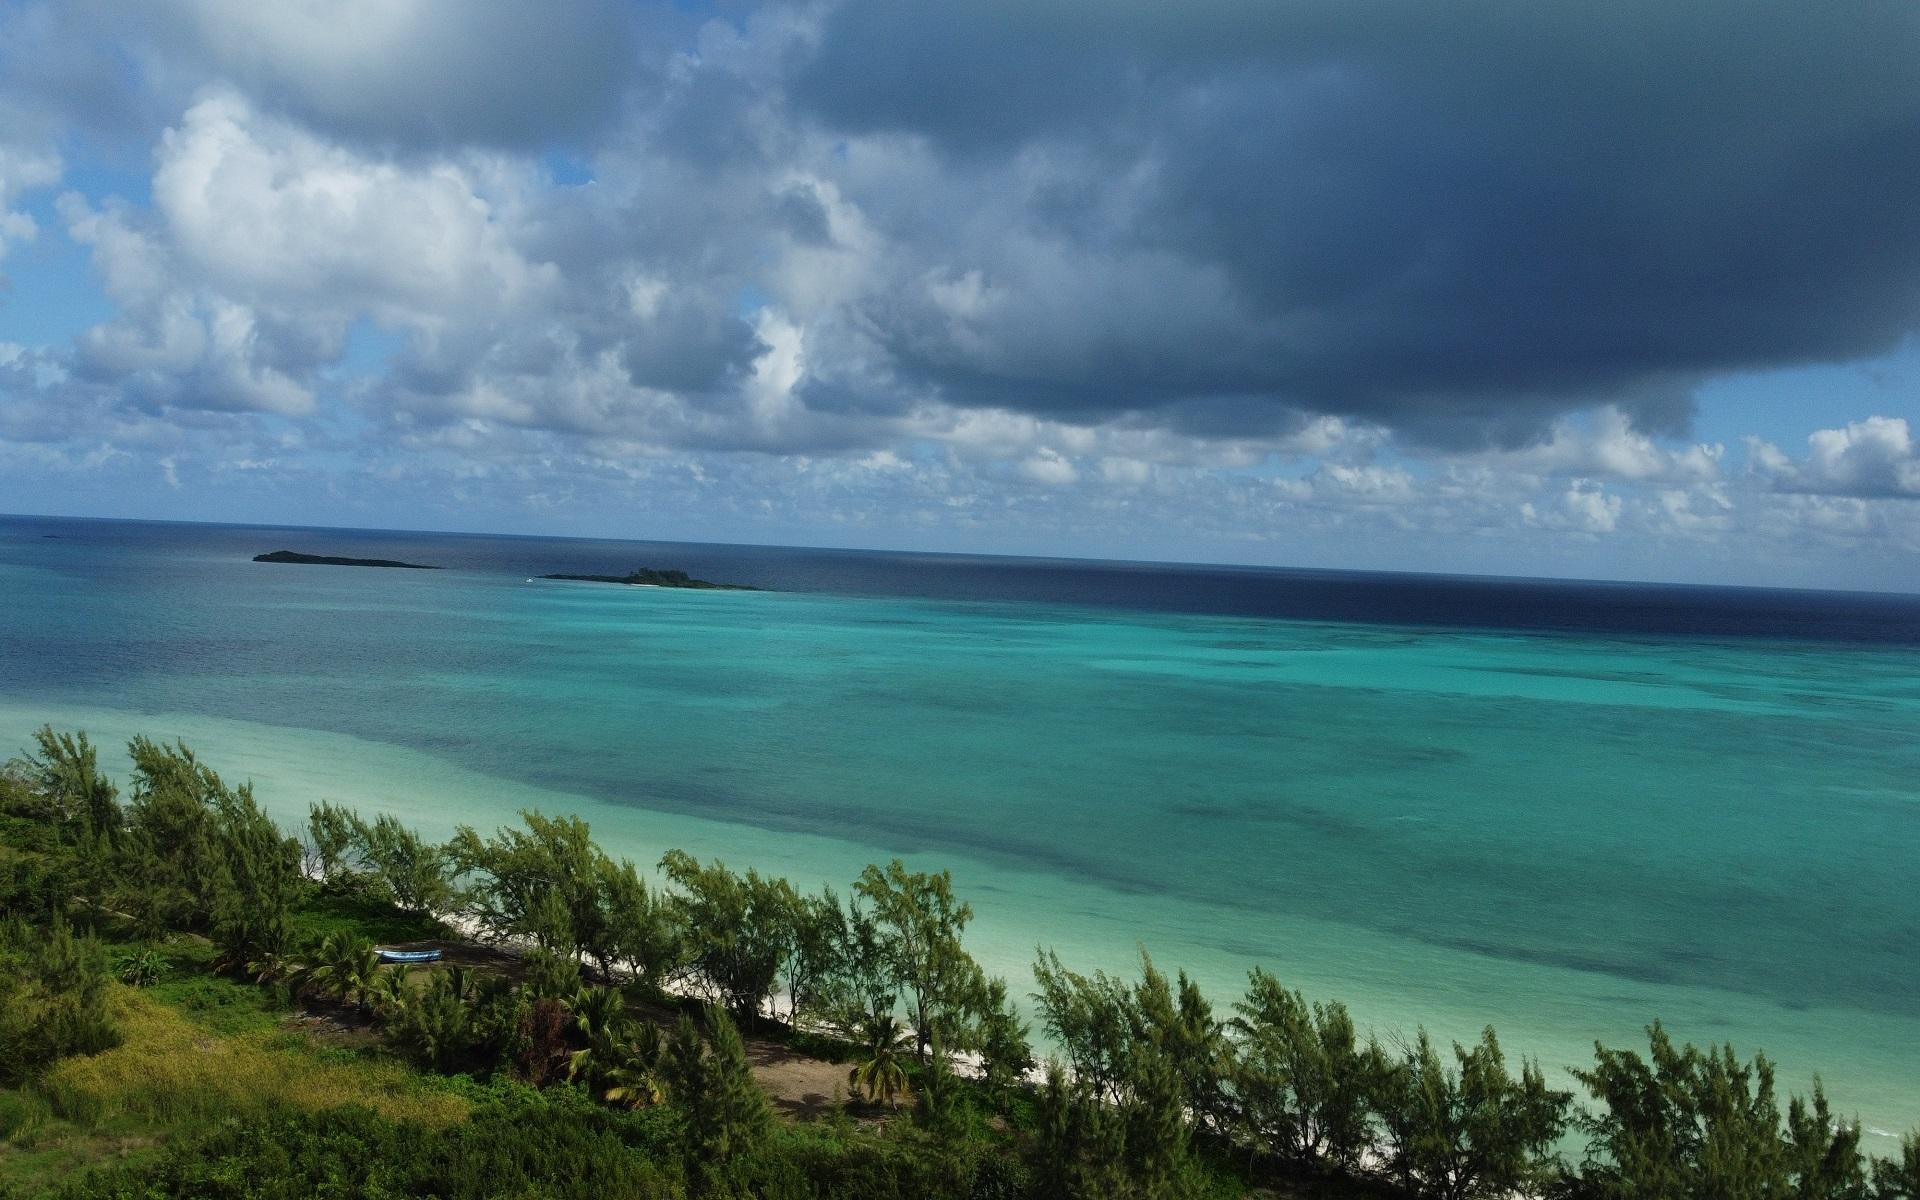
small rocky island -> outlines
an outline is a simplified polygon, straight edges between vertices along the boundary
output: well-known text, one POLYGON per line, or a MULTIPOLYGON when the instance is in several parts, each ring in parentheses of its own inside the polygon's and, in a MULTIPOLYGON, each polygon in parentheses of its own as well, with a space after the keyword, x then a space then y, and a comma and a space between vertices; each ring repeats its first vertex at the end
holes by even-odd
POLYGON ((410 569, 442 569, 436 566, 409 563, 395 560, 358 558, 316 555, 284 550, 255 555, 254 562, 410 569))
POLYGON ((762 590, 746 585, 718 583, 693 578, 681 570, 659 570, 639 566, 631 574, 624 576, 581 574, 543 574, 542 579, 593 582, 655 587, 710 590, 762 590))

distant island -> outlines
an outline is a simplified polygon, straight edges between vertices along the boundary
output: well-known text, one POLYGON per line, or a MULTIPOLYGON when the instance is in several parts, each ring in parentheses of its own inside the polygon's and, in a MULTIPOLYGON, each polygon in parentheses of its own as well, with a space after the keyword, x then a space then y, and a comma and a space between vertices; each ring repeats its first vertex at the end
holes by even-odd
POLYGON ((252 561, 264 563, 280 563, 410 569, 442 569, 436 566, 410 563, 394 560, 315 555, 285 550, 255 555, 252 561))
POLYGON ((763 590, 746 585, 711 582, 692 578, 682 570, 658 570, 639 566, 630 575, 620 576, 585 574, 550 574, 539 577, 544 579, 592 582, 670 588, 714 590, 763 590))

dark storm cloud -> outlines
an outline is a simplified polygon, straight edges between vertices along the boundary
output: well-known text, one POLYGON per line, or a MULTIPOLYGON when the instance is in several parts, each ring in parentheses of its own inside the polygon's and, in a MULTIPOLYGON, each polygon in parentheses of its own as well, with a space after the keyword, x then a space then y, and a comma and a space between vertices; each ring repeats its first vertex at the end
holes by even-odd
POLYGON ((987 231, 862 197, 931 267, 994 301, 963 310, 928 300, 917 276, 867 306, 866 315, 901 369, 939 386, 949 398, 1095 420, 1119 411, 1164 408, 1209 427, 1266 428, 1295 408, 1371 417, 1431 441, 1522 441, 1557 411, 1602 402, 1623 403, 1649 429, 1683 425, 1692 383, 1712 372, 1858 357, 1886 348, 1920 316, 1920 5, 1690 4, 1188 4, 930 3, 854 0, 831 10, 813 53, 790 82, 792 103, 831 130, 915 135, 940 157, 955 207, 1000 205, 1006 219, 987 231), (1068 164, 1036 184, 1032 164, 1068 164))

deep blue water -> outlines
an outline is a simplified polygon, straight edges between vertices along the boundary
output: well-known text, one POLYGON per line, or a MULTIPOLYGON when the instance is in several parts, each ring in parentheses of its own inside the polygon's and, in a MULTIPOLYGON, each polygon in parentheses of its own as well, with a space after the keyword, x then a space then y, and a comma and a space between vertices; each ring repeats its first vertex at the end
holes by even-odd
POLYGON ((1754 638, 1920 645, 1920 595, 1602 581, 1556 580, 1216 565, 1173 564, 696 543, 0 516, 0 530, 16 538, 42 537, 69 540, 143 558, 251 555, 276 549, 394 559, 504 576, 561 573, 623 573, 632 566, 679 567, 698 577, 778 590, 864 596, 1046 603, 1141 611, 1386 625, 1713 638, 1754 638))

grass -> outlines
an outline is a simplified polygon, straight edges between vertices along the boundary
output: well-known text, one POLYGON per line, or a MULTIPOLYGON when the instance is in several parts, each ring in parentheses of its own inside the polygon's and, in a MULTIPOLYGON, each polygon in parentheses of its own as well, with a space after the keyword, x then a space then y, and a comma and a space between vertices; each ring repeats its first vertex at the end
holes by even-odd
POLYGON ((289 1008, 276 989, 238 983, 220 976, 172 974, 144 992, 206 1032, 226 1036, 275 1030, 289 1013, 289 1008))
POLYGON ((403 912, 384 900, 369 896, 331 893, 318 890, 294 907, 289 919, 295 945, 318 940, 330 933, 341 932, 357 935, 383 945, 449 937, 451 930, 430 916, 403 912))
MULTIPOLYGON (((157 1152, 161 1139, 151 1131, 129 1122, 118 1128, 104 1126, 85 1130, 54 1119, 40 1101, 41 1112, 32 1125, 0 1136, 0 1196, 24 1197, 44 1194, 65 1180, 95 1166, 110 1163, 134 1163, 157 1152)), ((0 1092, 0 1107, 5 1107, 5 1101, 21 1097, 22 1093, 0 1092)))
POLYGON ((99 1055, 63 1060, 43 1077, 38 1087, 60 1117, 86 1124, 131 1115, 166 1125, 189 1123, 278 1104, 311 1110, 358 1102, 389 1118, 439 1126, 464 1118, 468 1105, 445 1089, 427 1086, 415 1072, 397 1061, 330 1054, 313 1049, 304 1037, 261 1026, 250 1017, 231 1024, 236 1032, 224 1035, 153 996, 122 988, 114 998, 115 1018, 123 1033, 123 1045, 99 1055))
POLYGON ((27 1090, 0 1092, 0 1195, 10 1186, 30 1195, 98 1162, 139 1157, 166 1138, 220 1120, 277 1106, 315 1110, 356 1103, 389 1118, 443 1127, 465 1119, 472 1106, 470 1099, 392 1059, 318 1048, 306 1036, 280 1027, 280 1011, 265 990, 202 976, 169 981, 146 991, 116 986, 112 1003, 123 1044, 99 1055, 64 1059, 27 1090))

